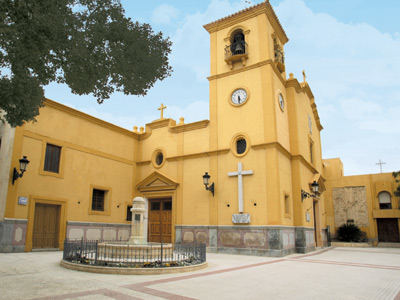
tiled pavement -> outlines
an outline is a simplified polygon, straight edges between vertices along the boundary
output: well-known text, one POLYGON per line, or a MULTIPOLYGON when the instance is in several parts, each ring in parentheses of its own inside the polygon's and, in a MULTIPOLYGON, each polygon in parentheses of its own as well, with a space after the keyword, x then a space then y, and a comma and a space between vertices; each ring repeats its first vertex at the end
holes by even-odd
POLYGON ((0 299, 53 299, 100 300, 169 299, 179 300, 194 299, 336 299, 359 299, 400 300, 400 248, 329 248, 303 255, 296 254, 280 258, 259 257, 218 254, 207 254, 208 268, 191 273, 144 276, 140 275, 116 275, 85 273, 62 268, 59 264, 62 252, 40 252, 5 254, 0 254, 0 299))

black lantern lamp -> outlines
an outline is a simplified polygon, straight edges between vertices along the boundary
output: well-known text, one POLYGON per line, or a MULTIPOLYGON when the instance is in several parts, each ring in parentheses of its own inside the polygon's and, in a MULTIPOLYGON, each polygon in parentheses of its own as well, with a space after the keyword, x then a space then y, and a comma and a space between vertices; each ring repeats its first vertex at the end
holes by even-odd
POLYGON ((314 194, 311 194, 303 190, 301 190, 301 197, 302 203, 305 198, 307 198, 316 197, 318 193, 319 189, 319 184, 315 181, 311 184, 312 190, 314 194))
POLYGON ((13 172, 13 176, 12 183, 14 186, 14 182, 19 178, 23 177, 23 174, 26 170, 26 168, 29 163, 29 161, 26 156, 23 156, 23 158, 19 160, 20 168, 21 173, 18 172, 16 168, 14 168, 13 172))
POLYGON ((203 182, 205 186, 206 190, 211 191, 214 197, 214 183, 213 183, 209 186, 208 187, 209 183, 209 180, 211 176, 207 173, 209 172, 205 172, 205 174, 203 176, 203 182))

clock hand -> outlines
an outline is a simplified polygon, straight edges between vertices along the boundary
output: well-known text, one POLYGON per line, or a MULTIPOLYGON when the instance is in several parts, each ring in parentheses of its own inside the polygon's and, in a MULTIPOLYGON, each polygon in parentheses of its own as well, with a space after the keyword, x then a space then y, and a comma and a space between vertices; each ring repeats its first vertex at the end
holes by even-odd
POLYGON ((240 105, 240 100, 241 100, 239 95, 238 98, 238 102, 240 105))

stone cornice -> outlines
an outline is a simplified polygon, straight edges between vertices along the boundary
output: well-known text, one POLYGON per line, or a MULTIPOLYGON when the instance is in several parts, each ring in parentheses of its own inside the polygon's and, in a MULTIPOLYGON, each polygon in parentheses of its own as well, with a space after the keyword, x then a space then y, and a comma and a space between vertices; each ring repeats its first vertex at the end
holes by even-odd
POLYGON ((251 147, 256 150, 259 149, 264 149, 274 147, 276 148, 287 157, 290 159, 292 158, 292 155, 283 145, 278 142, 271 142, 269 143, 264 143, 253 145, 251 147))
POLYGON ((288 42, 288 38, 273 9, 268 0, 259 4, 233 14, 203 26, 209 33, 212 33, 222 29, 224 29, 237 24, 244 21, 257 16, 261 14, 266 14, 266 15, 281 43, 284 44, 288 42))
MULTIPOLYGON (((192 159, 202 157, 212 156, 224 154, 226 154, 231 150, 228 148, 224 149, 214 150, 195 153, 186 154, 167 157, 165 159, 170 162, 175 161, 186 159, 192 159)), ((145 161, 140 161, 136 163, 139 166, 149 164, 151 163, 151 160, 147 160, 145 161)))
POLYGON ((203 121, 199 121, 191 123, 180 125, 179 125, 169 128, 169 131, 173 133, 187 132, 189 131, 201 129, 207 127, 209 123, 209 120, 201 120, 203 121))
POLYGON ((168 161, 174 161, 178 160, 187 159, 196 158, 204 156, 212 156, 224 154, 228 153, 231 150, 229 149, 218 149, 220 150, 216 150, 201 152, 189 154, 175 156, 167 158, 165 159, 168 161))
MULTIPOLYGON (((122 157, 112 154, 96 150, 97 149, 90 148, 73 143, 69 142, 65 140, 60 140, 52 138, 50 139, 55 142, 59 145, 62 145, 70 149, 93 155, 107 159, 111 160, 116 161, 130 165, 134 165, 135 163, 133 160, 122 157)), ((46 141, 50 138, 48 137, 28 130, 24 130, 23 135, 26 137, 34 139, 41 141, 46 141)))
POLYGON ((98 125, 109 129, 114 131, 128 136, 137 139, 139 135, 133 132, 123 128, 107 122, 77 110, 64 105, 54 101, 46 98, 43 104, 44 104, 45 107, 49 107, 62 111, 66 113, 77 117, 98 125))
POLYGON ((315 101, 314 96, 307 82, 300 84, 296 78, 289 78, 286 82, 286 88, 288 88, 292 87, 295 89, 296 93, 300 93, 301 92, 306 93, 310 100, 310 104, 316 122, 317 128, 318 128, 320 132, 323 128, 321 124, 317 108, 315 101))
POLYGON ((275 148, 282 153, 291 160, 299 160, 314 174, 320 174, 321 180, 325 181, 324 177, 315 169, 315 167, 310 164, 301 154, 295 155, 291 154, 283 145, 278 142, 272 142, 268 143, 263 143, 250 146, 255 150, 271 148, 275 148))
POLYGON ((269 60, 262 61, 255 64, 254 64, 237 69, 228 71, 224 73, 219 74, 207 77, 209 81, 218 79, 233 75, 253 69, 267 65, 270 65, 276 74, 278 78, 282 83, 284 86, 286 83, 286 81, 282 76, 280 72, 277 68, 273 60, 269 59, 269 60))
POLYGON ((139 136, 139 140, 144 140, 150 137, 154 129, 162 128, 164 127, 168 127, 168 131, 174 134, 184 132, 206 128, 209 124, 209 120, 204 120, 186 124, 176 125, 176 121, 172 119, 168 118, 170 119, 161 119, 153 121, 152 123, 146 124, 146 128, 145 133, 140 134, 139 136))

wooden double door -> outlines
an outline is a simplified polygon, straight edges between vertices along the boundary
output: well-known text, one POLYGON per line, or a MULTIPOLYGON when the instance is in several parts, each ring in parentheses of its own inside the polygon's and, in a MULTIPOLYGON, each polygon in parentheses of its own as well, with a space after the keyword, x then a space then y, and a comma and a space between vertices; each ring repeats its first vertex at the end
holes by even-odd
POLYGON ((172 243, 172 198, 163 198, 161 199, 149 199, 149 233, 148 242, 155 242, 172 243))
POLYGON ((394 243, 400 242, 399 232, 399 228, 398 219, 396 218, 384 218, 380 219, 377 219, 378 232, 378 236, 379 242, 396 242, 394 243))
POLYGON ((34 220, 33 239, 33 248, 58 248, 58 238, 59 210, 60 206, 56 205, 42 204, 36 203, 35 208, 34 220))

